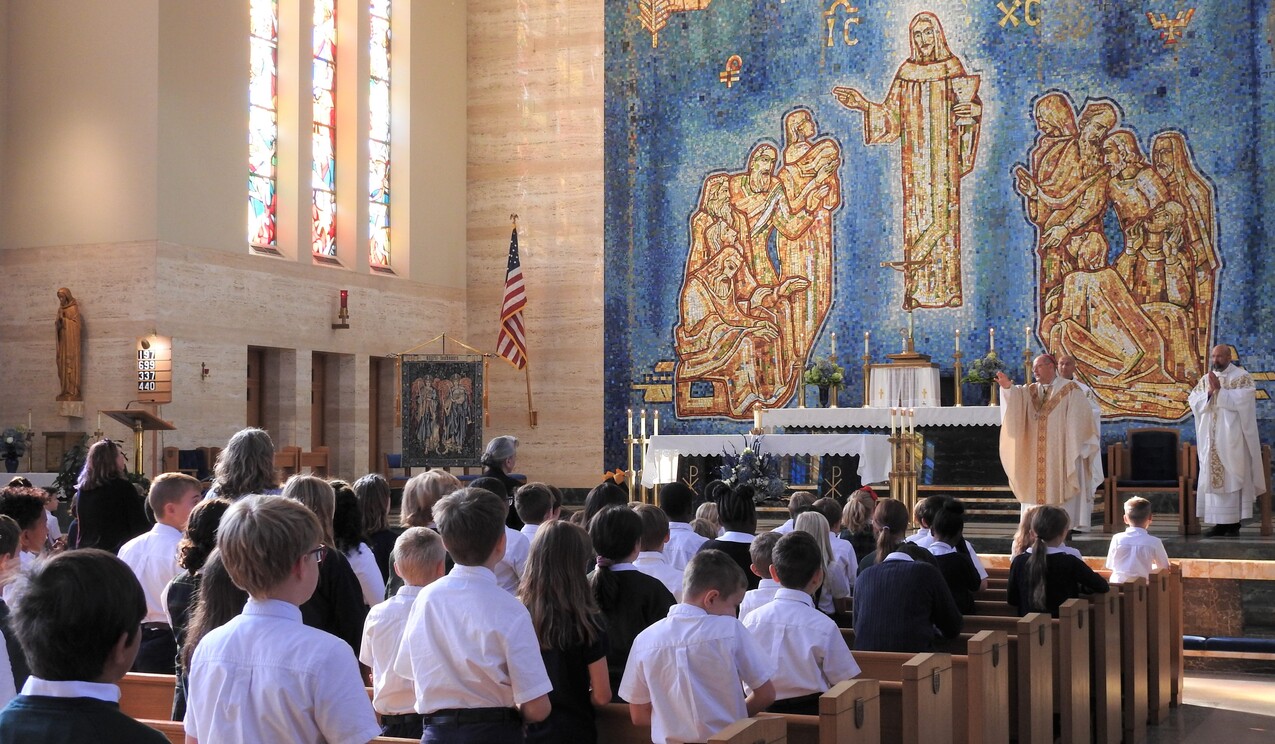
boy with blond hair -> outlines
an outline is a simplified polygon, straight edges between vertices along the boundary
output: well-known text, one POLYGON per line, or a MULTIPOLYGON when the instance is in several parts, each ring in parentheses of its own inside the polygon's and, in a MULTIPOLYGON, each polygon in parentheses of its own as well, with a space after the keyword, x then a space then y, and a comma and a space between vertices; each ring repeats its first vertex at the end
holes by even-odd
POLYGON ((445 552, 441 538, 432 530, 422 527, 411 527, 396 539, 391 556, 394 572, 406 582, 391 598, 371 608, 366 619, 359 660, 371 669, 373 685, 373 705, 380 718, 382 736, 420 739, 422 735, 421 716, 414 711, 415 694, 412 680, 397 674, 392 666, 402 639, 412 604, 422 589, 443 576, 445 552))
POLYGON ((489 491, 471 486, 446 496, 432 509, 446 550, 456 564, 448 575, 424 588, 413 602, 393 669, 398 675, 415 681, 415 710, 422 715, 423 743, 444 742, 451 744, 521 744, 524 740, 524 724, 544 721, 551 709, 548 694, 552 689, 527 607, 500 587, 493 569, 505 556, 507 506, 504 499, 489 491))
POLYGON ((666 618, 641 631, 633 643, 618 694, 630 703, 630 715, 635 725, 650 725, 654 744, 704 741, 735 721, 754 715, 774 703, 774 663, 735 616, 748 584, 742 570, 733 558, 718 550, 706 549, 693 556, 684 573, 683 603, 671 607, 666 618), (746 698, 742 686, 752 691, 746 698))
POLYGON ((1169 567, 1169 558, 1161 540, 1147 532, 1153 517, 1151 504, 1146 498, 1135 496, 1124 502, 1124 521, 1127 526, 1125 531, 1112 537, 1105 566, 1113 571, 1109 582, 1117 584, 1137 577, 1148 578, 1152 570, 1169 567))
POLYGON ((245 496, 229 507, 218 529, 217 542, 223 564, 233 583, 251 595, 241 614, 205 635, 195 650, 189 675, 189 698, 184 724, 188 744, 209 743, 226 744, 289 741, 367 742, 381 734, 354 655, 348 644, 334 635, 303 625, 300 608, 314 593, 324 550, 320 521, 307 507, 285 496, 245 496))
POLYGON ((178 546, 191 512, 201 497, 201 483, 193 477, 180 473, 165 473, 156 477, 149 490, 148 503, 157 521, 149 531, 130 540, 121 547, 118 556, 131 568, 141 584, 146 597, 147 613, 143 621, 141 647, 132 671, 161 674, 174 674, 177 649, 175 637, 167 615, 166 590, 169 582, 183 571, 177 561, 178 546))

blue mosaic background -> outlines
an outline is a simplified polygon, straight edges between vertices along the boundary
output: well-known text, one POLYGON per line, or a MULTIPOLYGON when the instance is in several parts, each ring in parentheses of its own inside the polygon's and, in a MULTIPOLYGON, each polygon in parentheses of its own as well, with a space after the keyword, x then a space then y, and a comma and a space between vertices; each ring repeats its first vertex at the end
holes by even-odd
MULTIPOLYGON (((1020 7, 1012 24, 993 0, 911 2, 858 0, 852 47, 841 40, 843 9, 838 9, 835 45, 829 48, 823 13, 836 0, 715 0, 705 9, 671 14, 655 48, 636 15, 638 1, 606 2, 606 467, 622 466, 625 409, 659 408, 662 433, 740 432, 750 425, 727 419, 674 419, 673 403, 647 404, 636 385, 650 380, 658 362, 675 360, 672 340, 689 243, 688 224, 705 177, 715 171, 741 171, 754 144, 764 140, 783 145, 783 115, 799 106, 811 109, 820 135, 840 141, 843 207, 835 214, 835 301, 813 353, 826 356, 834 330, 848 378, 841 405, 860 405, 862 334, 871 330, 874 361, 900 350, 900 329, 906 326, 901 278, 878 264, 901 257, 900 146, 864 146, 862 115, 841 107, 830 93, 835 85, 853 86, 879 102, 908 51, 907 24, 921 10, 938 14, 953 52, 971 74, 981 74, 982 130, 975 170, 961 182, 965 306, 916 312, 916 347, 951 372, 954 330, 961 329, 965 364, 986 349, 988 326, 997 328, 997 351, 1022 373, 1023 327, 1036 324, 1035 232, 1012 185, 1011 168, 1025 162, 1037 133, 1031 103, 1049 90, 1064 91, 1079 110, 1087 98, 1110 98, 1122 108, 1121 126, 1134 132, 1146 154, 1152 134, 1168 129, 1185 133, 1199 169, 1216 187, 1221 259, 1215 340, 1236 345, 1249 372, 1275 371, 1272 337, 1274 266, 1267 259, 1265 216, 1275 190, 1275 176, 1267 161, 1275 145, 1271 106, 1275 99, 1275 65, 1272 61, 1275 11, 1267 0, 1158 1, 1042 0, 1030 8, 1040 24, 1029 26, 1020 7), (1147 19, 1147 12, 1174 14, 1195 8, 1181 43, 1168 47, 1147 19), (729 88, 717 78, 731 54, 743 58, 740 80, 729 88)), ((1275 439, 1270 401, 1258 401, 1263 442, 1275 439)), ((1104 439, 1122 439, 1129 422, 1104 421, 1104 439)), ((1180 424, 1188 441, 1195 439, 1189 416, 1180 424)), ((1120 232, 1110 216, 1107 233, 1120 232)))

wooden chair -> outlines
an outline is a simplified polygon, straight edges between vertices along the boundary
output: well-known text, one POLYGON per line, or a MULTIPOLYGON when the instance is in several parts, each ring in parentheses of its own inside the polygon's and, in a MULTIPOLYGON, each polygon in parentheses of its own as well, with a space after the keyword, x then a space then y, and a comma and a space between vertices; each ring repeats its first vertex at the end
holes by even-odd
POLYGON ((383 453, 383 465, 382 474, 392 488, 403 488, 411 477, 411 469, 402 465, 402 453, 383 453))
POLYGON ((313 451, 299 453, 298 468, 309 468, 312 475, 325 479, 328 477, 329 465, 329 448, 325 446, 315 447, 313 451))
POLYGON ((300 459, 301 451, 299 447, 295 446, 287 446, 277 450, 274 457, 275 461, 275 467, 280 473, 281 481, 300 472, 300 459))
POLYGON ((1131 494, 1176 492, 1180 518, 1179 534, 1199 534, 1199 524, 1195 517, 1187 485, 1192 478, 1194 465, 1190 447, 1181 447, 1178 429, 1166 428, 1140 428, 1127 431, 1125 443, 1115 443, 1109 447, 1107 460, 1110 471, 1105 489, 1104 532, 1111 533, 1122 530, 1123 495, 1131 494))

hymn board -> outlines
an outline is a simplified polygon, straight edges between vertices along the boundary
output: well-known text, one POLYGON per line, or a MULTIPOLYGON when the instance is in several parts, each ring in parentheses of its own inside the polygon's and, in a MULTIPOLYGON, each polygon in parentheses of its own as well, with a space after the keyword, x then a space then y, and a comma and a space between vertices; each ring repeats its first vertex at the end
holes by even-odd
POLYGON ((136 379, 137 401, 142 403, 163 404, 171 403, 172 397, 172 348, 171 337, 152 335, 138 338, 136 348, 136 379))

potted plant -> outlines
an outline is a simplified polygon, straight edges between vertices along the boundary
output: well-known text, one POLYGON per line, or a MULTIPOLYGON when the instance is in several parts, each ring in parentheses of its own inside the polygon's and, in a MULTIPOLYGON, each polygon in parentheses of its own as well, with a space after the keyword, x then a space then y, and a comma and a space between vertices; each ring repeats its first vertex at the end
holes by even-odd
POLYGON ((761 445, 763 436, 745 436, 745 449, 741 452, 736 452, 733 447, 722 454, 723 462, 719 471, 721 479, 732 487, 739 484, 747 484, 753 487, 755 503, 760 504, 768 501, 777 502, 782 500, 786 485, 780 475, 780 458, 772 454, 763 453, 761 445))
POLYGON ((807 384, 818 386, 819 392, 820 405, 827 408, 830 403, 830 392, 832 387, 838 386, 844 381, 844 372, 842 367, 837 364, 834 356, 830 355, 826 358, 820 359, 806 369, 803 376, 803 381, 807 384))
POLYGON ((992 403, 996 404, 995 388, 997 384, 995 379, 997 373, 1006 371, 1008 367, 994 352, 990 352, 984 357, 975 359, 969 366, 966 374, 960 382, 975 384, 980 394, 973 396, 968 396, 971 402, 977 400, 980 404, 987 400, 982 393, 990 389, 992 403))
POLYGON ((16 473, 20 458, 25 454, 28 441, 27 434, 25 427, 7 427, 0 436, 0 455, 4 460, 7 473, 16 473))

